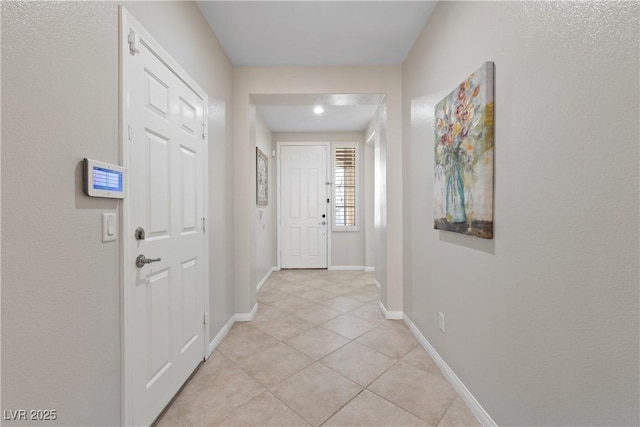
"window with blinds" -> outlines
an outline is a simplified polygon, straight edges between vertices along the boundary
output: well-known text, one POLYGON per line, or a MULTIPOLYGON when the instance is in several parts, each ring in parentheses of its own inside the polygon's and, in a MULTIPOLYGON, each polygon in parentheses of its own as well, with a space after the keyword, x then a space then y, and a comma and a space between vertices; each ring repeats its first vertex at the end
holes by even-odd
POLYGON ((343 146, 342 145, 334 147, 334 229, 339 230, 357 230, 357 171, 357 148, 355 145, 343 146))

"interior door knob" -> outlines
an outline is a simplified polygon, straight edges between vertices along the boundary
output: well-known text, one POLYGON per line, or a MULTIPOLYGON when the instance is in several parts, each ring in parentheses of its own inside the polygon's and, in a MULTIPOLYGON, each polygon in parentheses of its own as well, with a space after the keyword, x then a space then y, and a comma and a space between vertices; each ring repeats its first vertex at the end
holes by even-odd
POLYGON ((322 222, 317 225, 326 225, 326 221, 322 221, 322 222))
POLYGON ((146 258, 144 255, 140 254, 136 259, 136 267, 141 268, 146 264, 157 262, 161 261, 161 258, 146 258))

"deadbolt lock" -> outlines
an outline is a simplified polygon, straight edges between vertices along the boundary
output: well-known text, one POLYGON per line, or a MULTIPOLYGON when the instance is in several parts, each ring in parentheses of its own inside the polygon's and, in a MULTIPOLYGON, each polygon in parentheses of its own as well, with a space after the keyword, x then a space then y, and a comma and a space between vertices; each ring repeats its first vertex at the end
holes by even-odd
POLYGON ((145 231, 142 227, 138 227, 135 231, 135 236, 136 240, 145 240, 145 231))

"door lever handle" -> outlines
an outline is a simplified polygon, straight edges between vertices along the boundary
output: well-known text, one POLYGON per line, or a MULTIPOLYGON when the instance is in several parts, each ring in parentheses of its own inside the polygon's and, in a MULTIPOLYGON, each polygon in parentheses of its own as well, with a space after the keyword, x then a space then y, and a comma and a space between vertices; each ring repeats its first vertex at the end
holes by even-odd
POLYGON ((136 259, 136 267, 141 268, 146 264, 157 262, 161 261, 161 258, 146 258, 144 255, 140 254, 136 259))
POLYGON ((318 225, 326 225, 326 221, 321 221, 323 222, 318 223, 318 225))

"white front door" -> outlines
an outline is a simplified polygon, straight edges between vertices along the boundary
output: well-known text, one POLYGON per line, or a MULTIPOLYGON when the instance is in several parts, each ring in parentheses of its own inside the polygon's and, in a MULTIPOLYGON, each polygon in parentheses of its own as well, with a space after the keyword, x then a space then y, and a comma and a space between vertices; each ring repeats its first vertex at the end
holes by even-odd
POLYGON ((328 149, 327 145, 280 145, 280 195, 281 223, 280 227, 281 239, 281 268, 327 268, 327 232, 328 228, 327 201, 327 161, 328 149))
POLYGON ((130 423, 136 425, 150 425, 175 394, 205 356, 205 334, 204 317, 208 267, 204 221, 205 209, 206 139, 203 131, 205 99, 184 82, 169 65, 173 61, 165 53, 152 48, 154 41, 140 28, 132 27, 139 39, 138 44, 124 45, 123 66, 124 101, 123 118, 128 130, 124 138, 126 165, 129 171, 129 190, 125 204, 126 226, 124 230, 125 258, 125 347, 126 383, 130 388, 124 392, 130 399, 130 423), (139 255, 145 256, 150 263, 136 265, 139 255))

